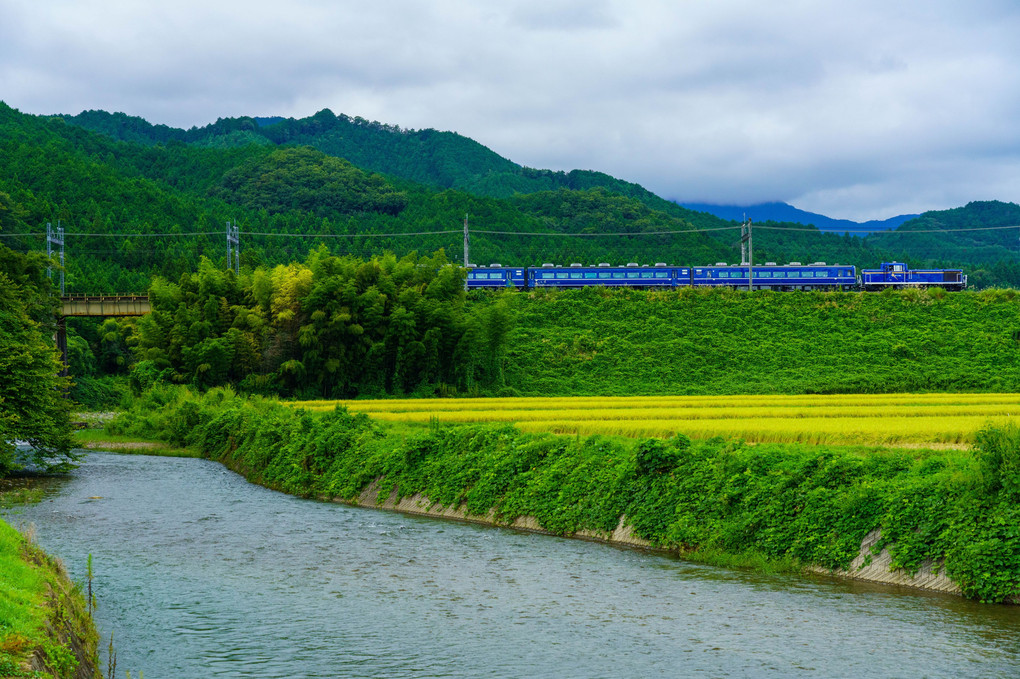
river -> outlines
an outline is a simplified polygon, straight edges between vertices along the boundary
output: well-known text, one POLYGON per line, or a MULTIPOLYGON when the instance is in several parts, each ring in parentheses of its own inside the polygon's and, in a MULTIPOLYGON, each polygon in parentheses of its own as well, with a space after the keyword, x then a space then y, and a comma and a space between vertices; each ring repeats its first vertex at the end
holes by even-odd
POLYGON ((219 677, 843 677, 913 677, 1020 676, 1020 608, 976 604, 956 597, 814 577, 760 575, 687 563, 665 556, 513 531, 300 499, 252 485, 217 463, 202 460, 91 453, 80 469, 68 477, 42 480, 48 490, 42 502, 6 514, 13 525, 34 524, 40 546, 63 559, 76 580, 84 580, 87 554, 93 554, 99 625, 104 635, 114 632, 119 674, 144 672, 145 679, 219 677))

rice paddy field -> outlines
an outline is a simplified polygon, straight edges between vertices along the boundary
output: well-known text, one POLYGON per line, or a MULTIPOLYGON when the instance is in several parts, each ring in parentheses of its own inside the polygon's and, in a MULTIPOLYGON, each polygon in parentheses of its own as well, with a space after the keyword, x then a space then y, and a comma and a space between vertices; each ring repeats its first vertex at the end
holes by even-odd
POLYGON ((363 400, 298 402, 293 405, 316 411, 331 410, 339 404, 377 420, 426 425, 433 423, 515 423, 521 431, 588 435, 593 434, 666 437, 679 432, 693 438, 721 437, 756 442, 823 443, 827 444, 968 447, 977 431, 988 425, 1000 425, 1020 414, 1020 394, 937 394, 688 396, 363 400))

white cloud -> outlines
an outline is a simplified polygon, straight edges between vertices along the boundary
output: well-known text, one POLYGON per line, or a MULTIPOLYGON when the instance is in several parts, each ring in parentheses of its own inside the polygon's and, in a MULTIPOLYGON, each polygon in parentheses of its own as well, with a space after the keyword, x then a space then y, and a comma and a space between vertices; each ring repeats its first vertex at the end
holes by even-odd
POLYGON ((91 108, 123 111, 183 128, 234 115, 308 115, 323 108, 408 127, 456 130, 525 165, 558 169, 596 169, 643 184, 663 196, 685 200, 746 203, 781 199, 840 218, 885 217, 898 211, 948 207, 990 197, 1019 201, 1020 141, 1016 124, 1020 94, 1019 8, 1009 1, 812 2, 560 0, 510 0, 496 4, 460 0, 359 2, 302 0, 285 3, 180 0, 170 5, 124 0, 0 0, 0 94, 8 104, 32 113, 76 112, 91 108))

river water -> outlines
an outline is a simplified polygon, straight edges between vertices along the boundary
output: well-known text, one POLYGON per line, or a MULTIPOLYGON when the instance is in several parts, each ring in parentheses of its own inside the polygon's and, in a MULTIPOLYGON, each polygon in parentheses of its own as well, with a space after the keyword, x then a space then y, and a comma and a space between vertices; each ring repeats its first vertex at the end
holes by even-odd
POLYGON ((37 542, 64 560, 75 579, 83 581, 88 553, 93 554, 98 623, 104 635, 114 632, 119 674, 144 672, 145 679, 220 677, 903 677, 1020 676, 1020 607, 984 606, 954 597, 812 577, 765 576, 686 563, 670 557, 545 536, 298 499, 253 485, 216 463, 200 460, 93 453, 73 476, 48 480, 45 500, 5 516, 13 525, 35 524, 37 542))

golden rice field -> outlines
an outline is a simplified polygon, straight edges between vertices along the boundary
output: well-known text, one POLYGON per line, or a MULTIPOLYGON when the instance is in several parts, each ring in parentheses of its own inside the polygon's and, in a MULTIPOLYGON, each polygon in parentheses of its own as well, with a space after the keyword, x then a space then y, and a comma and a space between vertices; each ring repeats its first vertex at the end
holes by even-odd
POLYGON ((353 412, 365 413, 375 419, 412 423, 515 423, 522 431, 635 436, 669 436, 679 431, 693 438, 725 437, 755 442, 789 442, 882 445, 940 445, 967 446, 978 430, 989 424, 1001 424, 1020 414, 1020 394, 883 394, 863 395, 592 397, 461 399, 403 399, 335 401, 306 401, 294 404, 313 410, 330 410, 340 403, 353 412))

